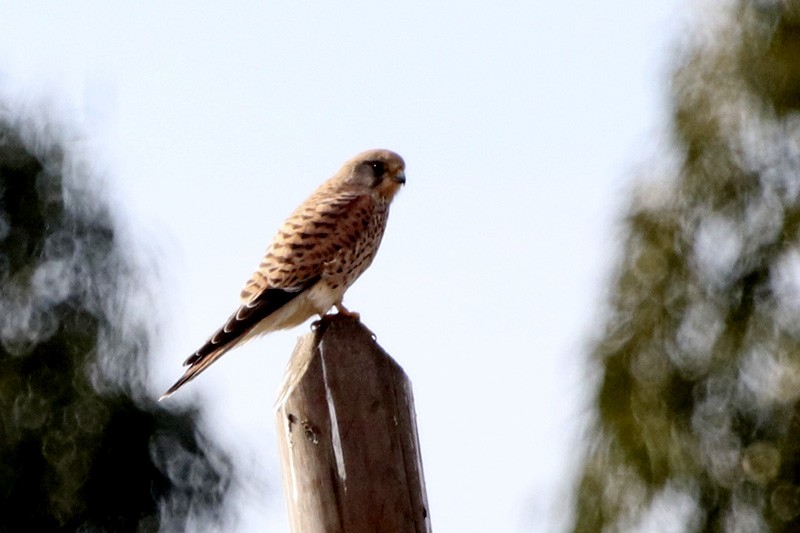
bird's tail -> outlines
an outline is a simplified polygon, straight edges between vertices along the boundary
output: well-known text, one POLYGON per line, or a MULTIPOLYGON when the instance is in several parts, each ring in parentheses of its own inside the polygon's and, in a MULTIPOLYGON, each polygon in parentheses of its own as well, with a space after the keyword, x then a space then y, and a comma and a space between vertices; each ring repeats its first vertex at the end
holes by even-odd
POLYGON ((319 277, 308 280, 304 285, 289 289, 265 289, 255 298, 240 307, 212 337, 183 363, 187 368, 183 376, 162 395, 159 400, 167 398, 186 383, 194 378, 228 351, 257 335, 298 324, 313 313, 313 308, 307 308, 302 305, 287 305, 296 300, 305 288, 317 282, 319 277))
POLYGON ((193 379, 233 347, 229 345, 220 347, 215 350, 203 355, 203 356, 192 361, 191 358, 185 363, 188 367, 182 377, 175 382, 159 399, 159 402, 170 396, 185 384, 193 379))

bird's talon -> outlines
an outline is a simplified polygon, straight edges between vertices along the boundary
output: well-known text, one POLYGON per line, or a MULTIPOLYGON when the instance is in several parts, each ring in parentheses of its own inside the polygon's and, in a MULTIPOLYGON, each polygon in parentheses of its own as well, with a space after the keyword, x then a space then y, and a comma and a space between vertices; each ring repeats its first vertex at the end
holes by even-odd
POLYGON ((350 318, 360 322, 360 314, 349 310, 341 304, 334 304, 338 312, 336 316, 350 318))

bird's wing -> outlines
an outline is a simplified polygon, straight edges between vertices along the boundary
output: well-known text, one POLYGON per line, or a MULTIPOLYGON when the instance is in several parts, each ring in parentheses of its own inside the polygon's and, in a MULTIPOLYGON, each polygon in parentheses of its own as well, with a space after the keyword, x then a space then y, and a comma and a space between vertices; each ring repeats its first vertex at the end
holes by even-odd
POLYGON ((323 188, 310 197, 284 223, 273 240, 258 268, 245 285, 241 293, 241 301, 246 304, 256 300, 263 291, 278 288, 289 290, 308 287, 307 281, 321 276, 327 263, 335 259, 339 250, 354 246, 359 236, 365 229, 364 224, 375 205, 368 194, 347 190, 332 192, 323 188))
MULTIPOLYGON (((305 287, 298 287, 290 290, 278 289, 268 289, 262 292, 252 301, 242 305, 230 316, 223 326, 212 335, 201 348, 184 361, 184 366, 190 366, 194 365, 220 348, 230 348, 235 342, 243 337, 261 321, 288 303, 300 294, 305 287)), ((308 286, 314 285, 316 278, 307 281, 308 286)))

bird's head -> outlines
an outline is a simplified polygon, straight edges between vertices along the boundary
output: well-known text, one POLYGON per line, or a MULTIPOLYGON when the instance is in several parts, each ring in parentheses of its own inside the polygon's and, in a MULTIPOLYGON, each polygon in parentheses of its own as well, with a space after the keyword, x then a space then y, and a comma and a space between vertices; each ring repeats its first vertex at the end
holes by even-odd
POLYGON ((391 151, 383 149, 376 149, 363 152, 345 163, 339 174, 347 184, 361 188, 366 188, 387 199, 391 200, 406 180, 404 171, 405 164, 401 156, 391 151))

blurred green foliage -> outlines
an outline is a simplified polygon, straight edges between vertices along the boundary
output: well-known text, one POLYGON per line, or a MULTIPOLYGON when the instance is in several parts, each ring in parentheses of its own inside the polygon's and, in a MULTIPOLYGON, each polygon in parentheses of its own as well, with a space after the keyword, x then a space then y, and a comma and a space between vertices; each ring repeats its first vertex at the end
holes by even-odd
POLYGON ((670 175, 650 177, 635 193, 625 223, 625 245, 612 291, 605 331, 593 350, 598 369, 602 374, 577 495, 574 531, 800 531, 800 183, 800 3, 796 1, 704 2, 677 53, 671 86, 672 132, 670 175))
POLYGON ((223 503, 231 481, 232 461, 200 432, 196 411, 167 410, 152 400, 144 387, 148 350, 154 330, 145 306, 158 304, 151 300, 152 284, 127 247, 120 244, 118 229, 100 181, 93 171, 90 152, 43 116, 15 116, 11 110, 0 107, 0 531, 183 531, 196 520, 221 524, 223 503))

